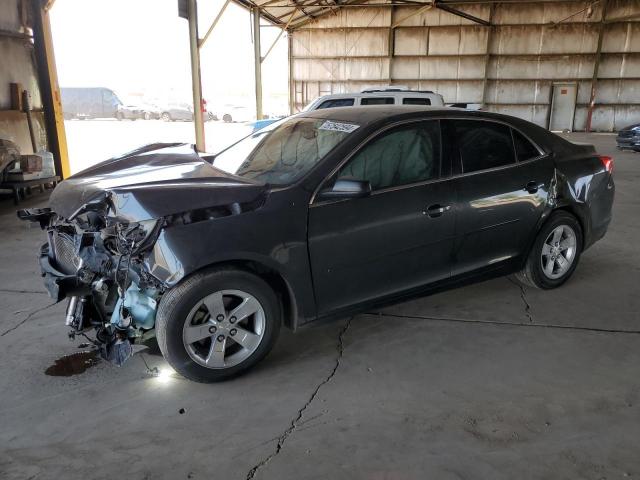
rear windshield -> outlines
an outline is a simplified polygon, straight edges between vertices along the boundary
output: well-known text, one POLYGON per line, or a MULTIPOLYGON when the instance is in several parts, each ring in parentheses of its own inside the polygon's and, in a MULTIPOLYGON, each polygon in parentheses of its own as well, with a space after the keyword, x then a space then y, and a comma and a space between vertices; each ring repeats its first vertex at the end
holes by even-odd
POLYGON ((212 161, 213 166, 228 173, 257 181, 274 185, 284 185, 292 183, 301 178, 325 157, 331 150, 359 127, 358 125, 321 119, 303 118, 290 118, 275 123, 248 136, 217 154, 212 161))

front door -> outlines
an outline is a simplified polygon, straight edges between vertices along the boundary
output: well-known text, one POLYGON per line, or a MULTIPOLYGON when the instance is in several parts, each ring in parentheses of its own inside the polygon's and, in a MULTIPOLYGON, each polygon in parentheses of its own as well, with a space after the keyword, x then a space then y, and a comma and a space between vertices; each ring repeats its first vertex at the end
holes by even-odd
POLYGON ((317 200, 310 206, 308 232, 310 257, 319 315, 355 304, 403 291, 449 277, 455 221, 453 211, 455 196, 449 180, 440 178, 441 148, 439 121, 432 120, 412 123, 389 129, 372 140, 355 154, 328 182, 348 178, 369 181, 373 190, 371 195, 363 198, 334 201, 317 200))

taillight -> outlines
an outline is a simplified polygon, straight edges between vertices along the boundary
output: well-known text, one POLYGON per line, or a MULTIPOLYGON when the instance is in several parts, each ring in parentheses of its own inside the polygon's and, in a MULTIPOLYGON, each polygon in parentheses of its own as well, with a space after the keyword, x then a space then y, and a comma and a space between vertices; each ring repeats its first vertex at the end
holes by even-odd
POLYGON ((608 173, 612 173, 614 164, 614 161, 612 157, 603 155, 600 155, 599 157, 605 169, 608 173))

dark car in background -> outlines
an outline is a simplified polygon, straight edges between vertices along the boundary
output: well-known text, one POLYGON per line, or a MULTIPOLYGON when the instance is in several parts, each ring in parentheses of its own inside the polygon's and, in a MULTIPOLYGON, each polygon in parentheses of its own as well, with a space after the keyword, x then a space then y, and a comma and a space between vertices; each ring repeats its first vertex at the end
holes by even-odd
POLYGON ((635 124, 626 127, 618 131, 616 139, 617 148, 622 149, 627 149, 635 151, 640 153, 640 124, 635 124))
POLYGON ((116 118, 120 108, 122 107, 122 102, 113 90, 101 87, 81 87, 75 88, 65 87, 61 89, 61 95, 64 119, 86 119, 109 118, 116 118))
POLYGON ((370 106, 316 110, 286 118, 246 137, 216 155, 200 154, 191 145, 169 144, 152 145, 96 165, 62 182, 53 192, 48 209, 20 211, 20 218, 39 222, 49 237, 39 254, 44 283, 55 300, 69 299, 65 321, 72 336, 94 329, 104 357, 119 364, 131 354, 131 343, 143 342, 155 334, 162 353, 173 368, 189 379, 206 382, 229 378, 251 367, 270 351, 283 324, 293 330, 315 319, 349 315, 376 306, 476 280, 514 273, 524 284, 544 289, 558 288, 572 275, 583 252, 605 235, 610 221, 614 192, 612 158, 598 155, 592 146, 573 144, 525 120, 497 114, 420 106, 370 106))

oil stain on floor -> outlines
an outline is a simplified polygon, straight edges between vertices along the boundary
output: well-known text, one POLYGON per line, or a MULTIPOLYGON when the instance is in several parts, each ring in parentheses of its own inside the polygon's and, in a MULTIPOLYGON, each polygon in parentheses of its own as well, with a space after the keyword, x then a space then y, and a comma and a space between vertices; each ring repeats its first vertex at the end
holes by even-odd
POLYGON ((64 376, 66 377, 80 374, 99 363, 98 350, 87 350, 64 356, 56 360, 54 364, 49 367, 45 370, 45 374, 51 376, 64 376))

